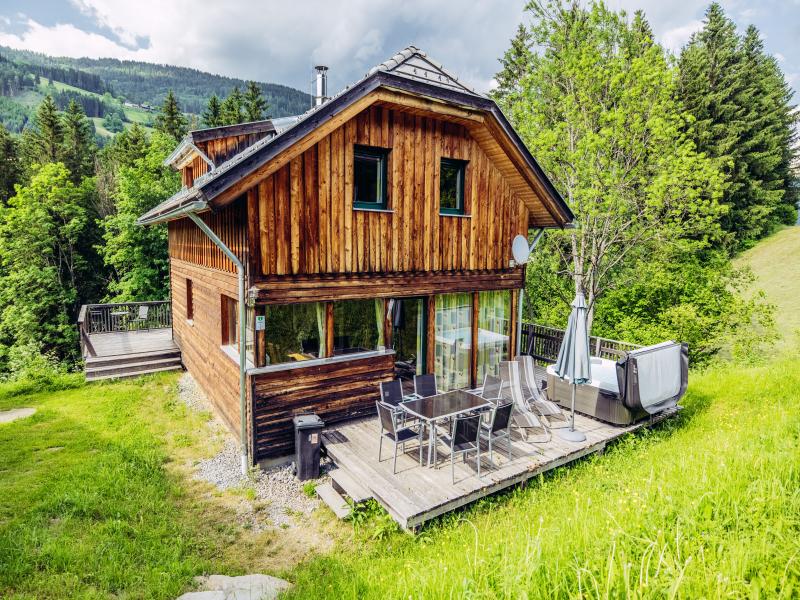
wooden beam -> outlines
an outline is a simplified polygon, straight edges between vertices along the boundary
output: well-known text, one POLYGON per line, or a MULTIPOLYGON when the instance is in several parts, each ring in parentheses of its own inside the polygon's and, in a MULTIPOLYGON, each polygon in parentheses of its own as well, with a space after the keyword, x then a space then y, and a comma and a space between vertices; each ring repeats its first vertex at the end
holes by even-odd
POLYGON ((479 327, 478 329, 479 305, 479 292, 473 292, 472 297, 471 342, 471 362, 470 373, 471 387, 474 388, 478 386, 477 379, 478 344, 479 327))
POLYGON ((325 305, 325 321, 326 325, 325 328, 326 339, 324 340, 325 348, 325 357, 331 357, 334 353, 334 318, 333 303, 328 301, 325 305))
POLYGON ((434 372, 435 358, 435 296, 432 295, 427 297, 426 302, 427 317, 426 344, 426 359, 425 370, 428 374, 434 372))

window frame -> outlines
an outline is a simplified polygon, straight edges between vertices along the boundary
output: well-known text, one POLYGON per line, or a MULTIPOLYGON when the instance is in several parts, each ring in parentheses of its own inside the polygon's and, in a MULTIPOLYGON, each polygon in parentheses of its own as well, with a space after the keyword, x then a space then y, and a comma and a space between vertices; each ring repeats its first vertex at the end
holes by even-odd
POLYGON ((464 192, 464 186, 468 161, 446 157, 441 157, 440 163, 439 200, 439 211, 440 215, 449 215, 462 216, 466 214, 464 192), (444 165, 455 167, 458 171, 456 181, 456 208, 442 207, 442 187, 443 179, 441 175, 444 165))
POLYGON ((363 210, 388 210, 388 195, 387 190, 388 168, 387 168, 390 149, 372 146, 353 144, 353 208, 363 210), (358 192, 356 184, 356 173, 357 163, 359 159, 378 159, 378 178, 379 176, 378 188, 380 196, 378 202, 371 202, 359 201, 357 196, 358 192))
POLYGON ((194 317, 194 304, 193 283, 192 279, 186 277, 186 320, 191 323, 193 323, 194 317))

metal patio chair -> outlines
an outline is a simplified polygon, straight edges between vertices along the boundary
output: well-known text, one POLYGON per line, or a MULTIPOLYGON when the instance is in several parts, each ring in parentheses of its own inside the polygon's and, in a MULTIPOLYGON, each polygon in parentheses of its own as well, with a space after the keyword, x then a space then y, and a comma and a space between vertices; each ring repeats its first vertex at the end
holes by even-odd
POLYGON ((439 393, 436 381, 436 378, 435 374, 414 375, 414 392, 416 396, 421 398, 433 396, 439 393))
POLYGON ((548 443, 551 438, 550 430, 539 415, 531 410, 522 392, 519 371, 519 364, 515 361, 502 361, 500 365, 500 378, 502 383, 503 397, 513 402, 512 417, 512 424, 522 431, 524 440, 535 443, 548 443), (540 438, 535 440, 529 440, 528 434, 530 430, 537 431, 540 438))
POLYGON ((401 409, 400 404, 409 398, 403 395, 402 382, 399 378, 394 380, 380 383, 381 399, 383 403, 393 407, 394 412, 400 416, 401 426, 417 423, 418 419, 410 415, 401 409))
POLYGON ((488 442, 489 460, 493 465, 493 442, 500 440, 505 439, 507 448, 507 457, 510 462, 512 459, 511 438, 510 431, 513 403, 508 401, 493 408, 490 414, 489 423, 481 423, 480 439, 488 442))
POLYGON ((476 459, 477 475, 478 479, 481 479, 481 453, 480 444, 481 422, 481 415, 477 414, 471 415, 460 415, 454 418, 450 435, 442 438, 444 442, 450 449, 451 478, 454 485, 455 483, 455 472, 454 468, 455 456, 460 454, 466 464, 467 455, 471 452, 475 452, 476 459))
POLYGON ((405 454, 405 443, 414 439, 418 440, 420 467, 423 463, 423 428, 417 425, 416 427, 417 431, 414 431, 415 426, 406 426, 398 425, 397 417, 397 413, 391 405, 385 404, 377 400, 376 405, 381 425, 378 460, 381 463, 382 445, 385 438, 391 441, 394 445, 393 472, 396 475, 397 450, 399 445, 405 454))
POLYGON ((539 387, 536 378, 533 357, 526 355, 516 356, 515 360, 519 365, 520 380, 522 392, 530 408, 546 421, 550 428, 565 427, 569 425, 569 417, 557 404, 548 399, 539 387))
POLYGON ((487 374, 484 379, 483 385, 480 391, 480 396, 494 404, 498 404, 498 402, 502 397, 502 383, 499 378, 489 374, 487 374))
POLYGON ((149 329, 149 327, 143 327, 140 325, 145 325, 148 323, 149 309, 149 305, 140 305, 138 309, 137 316, 130 322, 135 325, 136 330, 149 329))

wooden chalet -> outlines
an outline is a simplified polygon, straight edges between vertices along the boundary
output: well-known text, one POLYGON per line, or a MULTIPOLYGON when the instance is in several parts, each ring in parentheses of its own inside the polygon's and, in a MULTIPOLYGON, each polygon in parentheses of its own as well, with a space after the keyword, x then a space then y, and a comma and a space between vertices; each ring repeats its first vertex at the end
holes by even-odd
POLYGON ((492 99, 469 89, 419 50, 411 46, 371 70, 363 79, 300 116, 191 132, 167 161, 183 174, 184 189, 141 217, 140 224, 168 223, 173 336, 185 364, 231 429, 239 434, 252 464, 293 453, 293 416, 315 412, 329 425, 374 413, 379 382, 434 371, 442 389, 471 387, 517 349, 518 304, 525 271, 511 260, 512 239, 536 229, 569 226, 573 215, 492 99))

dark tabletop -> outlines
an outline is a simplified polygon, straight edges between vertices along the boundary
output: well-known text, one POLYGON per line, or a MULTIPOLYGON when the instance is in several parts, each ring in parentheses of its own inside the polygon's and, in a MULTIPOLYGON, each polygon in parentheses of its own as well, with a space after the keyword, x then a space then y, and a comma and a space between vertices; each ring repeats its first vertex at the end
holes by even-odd
POLYGON ((402 408, 411 414, 427 420, 434 420, 451 416, 477 409, 490 406, 489 402, 478 396, 463 390, 454 390, 425 398, 406 401, 400 404, 402 408))

